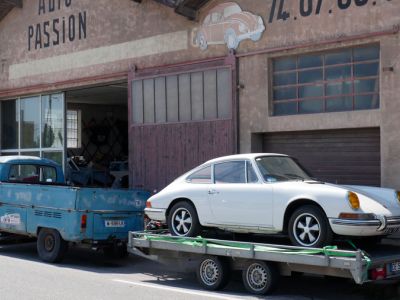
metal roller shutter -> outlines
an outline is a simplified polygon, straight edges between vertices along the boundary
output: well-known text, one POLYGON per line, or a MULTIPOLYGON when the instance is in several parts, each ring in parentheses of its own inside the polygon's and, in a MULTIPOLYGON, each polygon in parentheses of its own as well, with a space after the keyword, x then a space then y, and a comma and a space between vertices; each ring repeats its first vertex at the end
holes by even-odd
POLYGON ((303 166, 311 172, 314 177, 320 180, 333 183, 380 186, 381 178, 380 166, 381 162, 380 155, 380 132, 379 128, 367 128, 365 129, 329 130, 319 131, 291 132, 280 133, 265 134, 263 140, 263 151, 273 153, 283 153, 297 158, 303 166))

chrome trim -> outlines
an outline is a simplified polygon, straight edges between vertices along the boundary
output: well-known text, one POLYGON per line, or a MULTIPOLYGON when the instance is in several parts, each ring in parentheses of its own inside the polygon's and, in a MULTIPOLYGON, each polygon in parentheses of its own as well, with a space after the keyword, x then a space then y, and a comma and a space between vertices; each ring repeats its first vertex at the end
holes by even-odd
POLYGON ((377 227, 381 225, 382 224, 381 221, 377 220, 360 220, 342 219, 332 219, 332 224, 338 225, 357 226, 372 226, 377 227))

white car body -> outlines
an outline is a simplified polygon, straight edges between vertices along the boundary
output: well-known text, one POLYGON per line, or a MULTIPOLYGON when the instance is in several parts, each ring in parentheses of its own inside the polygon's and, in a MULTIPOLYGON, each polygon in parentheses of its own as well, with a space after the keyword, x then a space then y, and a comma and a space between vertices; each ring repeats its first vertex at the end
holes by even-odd
POLYGON ((212 160, 190 171, 177 179, 164 189, 149 199, 145 212, 149 218, 163 222, 167 221, 167 216, 172 205, 178 201, 184 200, 192 203, 196 210, 200 224, 205 227, 214 227, 234 232, 253 233, 281 233, 286 231, 292 205, 309 204, 321 207, 326 216, 332 231, 336 234, 344 236, 376 236, 387 235, 399 230, 400 224, 400 204, 397 192, 392 189, 362 186, 343 186, 324 183, 309 179, 308 180, 266 181, 257 164, 257 160, 261 157, 288 157, 281 154, 262 154, 245 154, 223 157, 212 160), (194 183, 187 179, 193 174, 210 165, 212 171, 217 164, 233 161, 246 161, 249 166, 253 166, 258 179, 253 183, 215 183, 214 174, 211 183, 194 183), (354 210, 350 205, 348 199, 349 192, 353 192, 358 196, 360 207, 354 210), (361 219, 351 219, 338 217, 342 214, 358 214, 361 219), (369 218, 362 219, 364 214, 369 218))

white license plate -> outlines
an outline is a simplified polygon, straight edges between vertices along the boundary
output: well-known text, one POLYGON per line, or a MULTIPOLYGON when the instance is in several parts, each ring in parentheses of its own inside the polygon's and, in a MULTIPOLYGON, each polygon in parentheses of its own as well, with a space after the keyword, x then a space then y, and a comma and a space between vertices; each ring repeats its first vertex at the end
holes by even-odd
POLYGON ((105 220, 105 227, 121 228, 125 227, 125 221, 123 220, 105 220))
POLYGON ((390 269, 391 273, 399 273, 400 271, 400 261, 396 261, 398 262, 392 262, 390 265, 390 269))

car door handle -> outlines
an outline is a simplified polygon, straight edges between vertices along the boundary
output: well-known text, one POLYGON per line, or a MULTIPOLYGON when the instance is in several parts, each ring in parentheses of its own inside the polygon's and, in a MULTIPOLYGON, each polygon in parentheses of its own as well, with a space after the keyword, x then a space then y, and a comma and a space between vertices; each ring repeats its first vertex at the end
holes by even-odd
POLYGON ((209 190, 208 193, 210 195, 219 194, 219 192, 215 190, 209 190))

